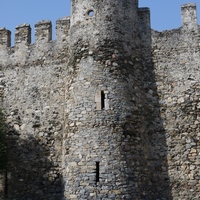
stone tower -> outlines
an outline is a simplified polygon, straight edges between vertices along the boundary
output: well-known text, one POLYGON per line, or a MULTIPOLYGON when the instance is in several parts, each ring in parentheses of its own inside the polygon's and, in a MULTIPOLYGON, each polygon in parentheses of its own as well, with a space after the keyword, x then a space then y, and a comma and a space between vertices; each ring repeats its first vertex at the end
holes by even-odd
POLYGON ((67 123, 66 128, 66 156, 65 160, 66 170, 66 184, 65 193, 66 199, 141 199, 140 187, 144 187, 140 181, 140 176, 143 172, 145 164, 142 159, 144 150, 142 123, 144 128, 143 111, 143 104, 142 65, 140 59, 138 29, 137 0, 92 1, 71 0, 72 7, 70 35, 70 58, 68 66, 70 79, 67 85, 68 98, 66 100, 67 123))

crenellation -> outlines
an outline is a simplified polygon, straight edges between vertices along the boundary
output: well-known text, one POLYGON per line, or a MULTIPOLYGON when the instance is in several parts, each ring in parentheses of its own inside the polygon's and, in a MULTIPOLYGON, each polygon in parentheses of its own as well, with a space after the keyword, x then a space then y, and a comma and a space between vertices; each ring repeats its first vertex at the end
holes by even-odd
POLYGON ((52 25, 51 21, 47 20, 43 20, 41 21, 36 24, 35 25, 35 40, 36 44, 42 45, 40 44, 46 43, 52 40, 52 25))
POLYGON ((65 17, 58 19, 56 22, 56 40, 59 42, 65 42, 69 34, 70 26, 70 17, 65 17))
POLYGON ((35 43, 31 43, 31 28, 29 24, 22 24, 16 27, 15 36, 15 45, 11 47, 10 42, 11 44, 11 32, 5 28, 0 29, 0 58, 1 56, 0 64, 3 64, 5 66, 14 66, 20 63, 22 65, 26 63, 27 65, 30 64, 42 63, 57 62, 57 60, 52 60, 56 57, 58 57, 62 60, 68 60, 68 58, 65 51, 67 51, 69 43, 69 31, 70 17, 65 17, 57 20, 56 30, 57 38, 55 41, 52 41, 52 25, 51 21, 47 20, 43 20, 39 22, 35 25, 35 43))
POLYGON ((20 46, 24 45, 27 46, 31 44, 31 29, 30 24, 22 24, 18 26, 17 26, 15 30, 15 46, 20 46))
POLYGON ((146 45, 145 44, 149 46, 149 42, 146 41, 151 39, 150 35, 151 33, 150 13, 150 9, 148 8, 139 8, 138 11, 139 24, 139 28, 142 39, 142 45, 146 45))
POLYGON ((182 22, 184 30, 189 32, 193 31, 197 31, 198 30, 197 15, 196 4, 192 3, 190 3, 182 5, 181 10, 182 22))
POLYGON ((11 31, 10 31, 5 28, 1 28, 0 31, 0 48, 3 47, 10 47, 11 45, 11 31))
POLYGON ((157 45, 158 49, 163 51, 173 49, 180 49, 197 48, 199 47, 200 35, 199 24, 198 26, 197 19, 196 4, 190 3, 189 4, 185 4, 181 6, 182 23, 183 23, 181 27, 177 29, 169 30, 164 31, 160 32, 152 30, 152 38, 151 36, 153 43, 157 45), (167 40, 167 44, 166 46, 166 42, 167 40))
POLYGON ((138 15, 140 22, 139 20, 139 25, 141 20, 141 23, 148 24, 149 28, 150 28, 150 9, 147 7, 140 7, 142 8, 138 8, 138 15))
POLYGON ((176 29, 171 30, 167 30, 160 32, 152 30, 152 35, 151 40, 152 38, 153 50, 154 48, 164 51, 169 51, 169 55, 171 53, 170 49, 177 49, 181 50, 182 49, 197 48, 199 47, 200 35, 199 24, 198 26, 197 19, 196 4, 192 3, 188 3, 181 6, 182 23, 183 23, 181 27, 176 29), (157 47, 153 47, 155 43, 157 47), (166 46, 166 42, 167 40, 167 44, 166 46))

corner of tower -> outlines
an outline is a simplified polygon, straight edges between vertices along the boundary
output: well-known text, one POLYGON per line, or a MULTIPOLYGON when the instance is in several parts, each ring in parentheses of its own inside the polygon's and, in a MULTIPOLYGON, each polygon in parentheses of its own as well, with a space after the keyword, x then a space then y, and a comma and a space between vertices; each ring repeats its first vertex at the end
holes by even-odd
POLYGON ((143 45, 148 43, 148 45, 149 45, 151 38, 151 31, 150 14, 150 9, 147 7, 140 7, 142 8, 138 8, 138 28, 141 38, 142 41, 141 41, 143 45))

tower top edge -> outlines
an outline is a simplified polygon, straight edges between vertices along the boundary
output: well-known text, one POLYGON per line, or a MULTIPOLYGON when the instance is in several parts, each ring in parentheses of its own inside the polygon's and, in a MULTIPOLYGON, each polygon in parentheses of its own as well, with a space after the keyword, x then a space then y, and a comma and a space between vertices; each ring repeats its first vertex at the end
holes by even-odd
POLYGON ((196 3, 188 3, 181 5, 181 8, 194 7, 196 7, 196 3))

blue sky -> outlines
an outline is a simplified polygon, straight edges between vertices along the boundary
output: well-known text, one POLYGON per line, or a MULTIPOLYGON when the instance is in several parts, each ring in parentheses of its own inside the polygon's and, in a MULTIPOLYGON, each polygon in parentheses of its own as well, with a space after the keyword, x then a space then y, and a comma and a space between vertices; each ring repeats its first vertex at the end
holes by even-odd
POLYGON ((165 30, 167 30, 180 27, 182 22, 181 21, 181 5, 188 3, 196 3, 198 15, 198 23, 200 23, 200 0, 140 0, 140 7, 149 7, 151 11, 151 26, 152 28, 160 31, 165 30))
MULTIPOLYGON (((53 31, 55 28, 55 21, 59 18, 70 15, 70 0, 26 0, 1 0, 0 25, 0 27, 5 27, 10 30, 14 33, 15 27, 23 23, 29 23, 33 30, 35 23, 41 20, 51 20, 53 24, 53 31)), ((181 5, 190 2, 194 2, 197 6, 199 22, 200 22, 200 0, 140 0, 139 7, 149 7, 151 10, 151 22, 152 28, 160 31, 168 29, 176 28, 181 26, 181 13, 180 9, 181 5)), ((32 33, 34 36, 34 32, 32 29, 32 33)), ((53 33, 55 35, 54 30, 53 33)))

